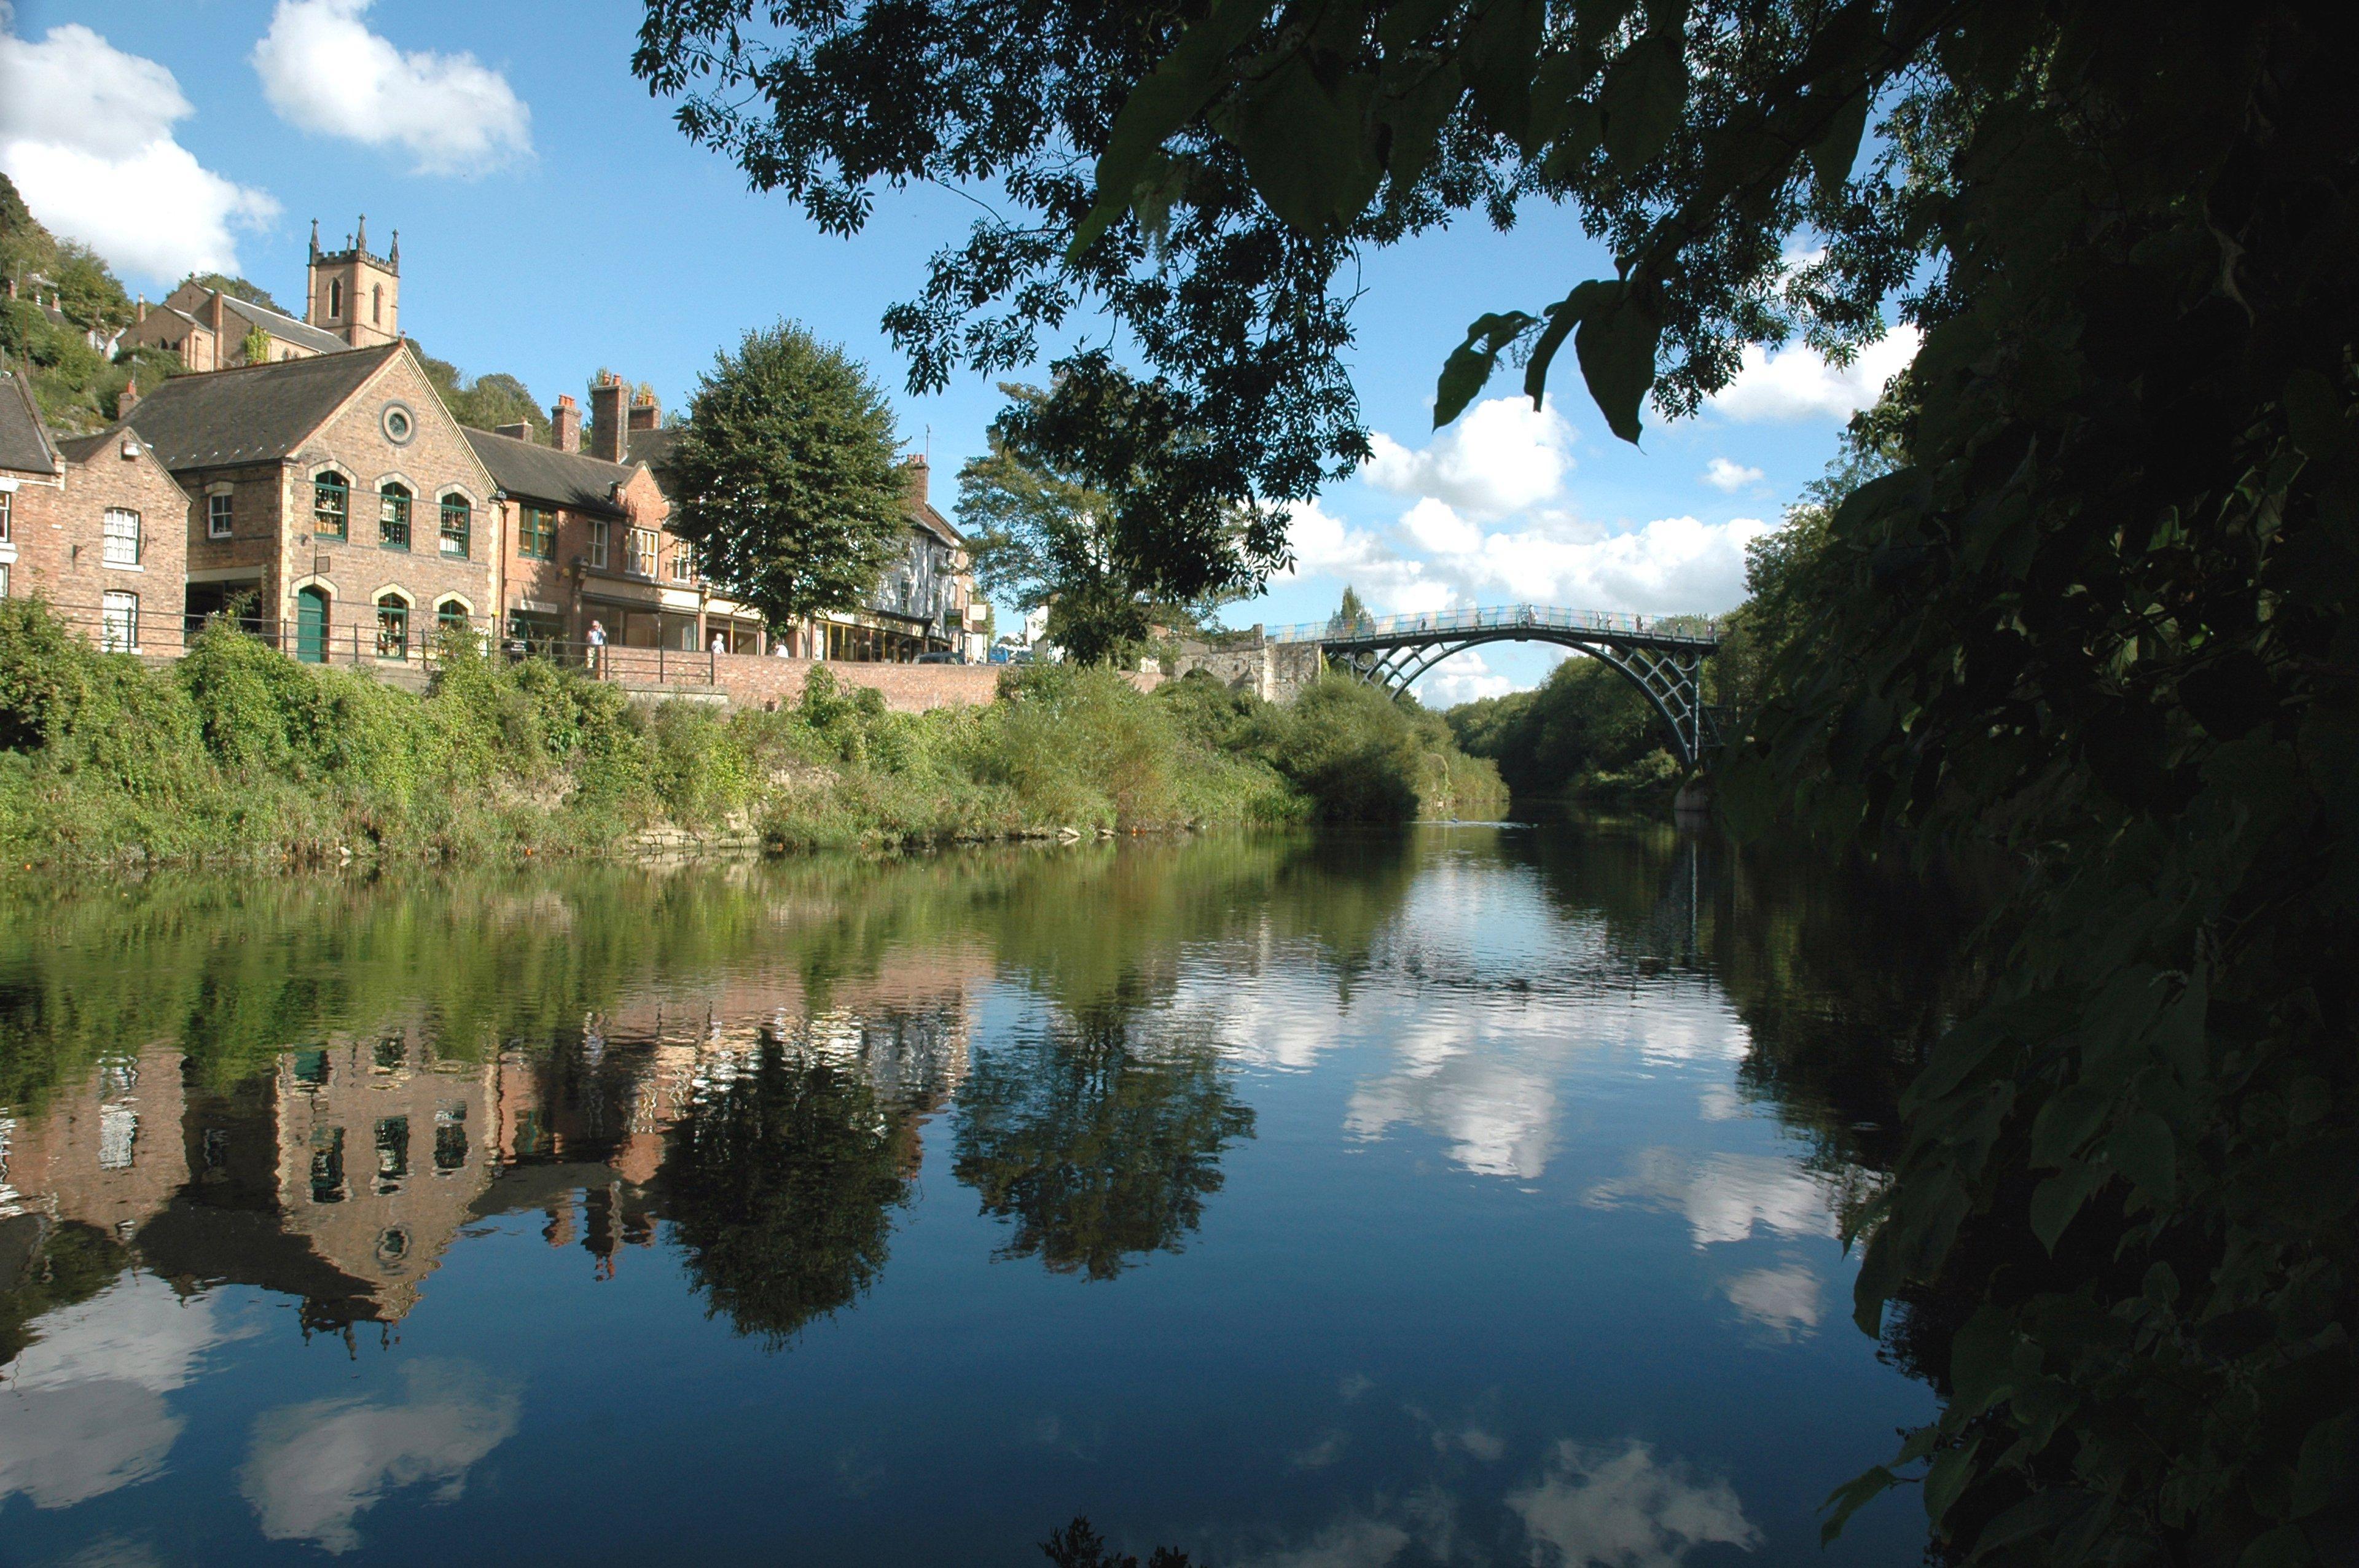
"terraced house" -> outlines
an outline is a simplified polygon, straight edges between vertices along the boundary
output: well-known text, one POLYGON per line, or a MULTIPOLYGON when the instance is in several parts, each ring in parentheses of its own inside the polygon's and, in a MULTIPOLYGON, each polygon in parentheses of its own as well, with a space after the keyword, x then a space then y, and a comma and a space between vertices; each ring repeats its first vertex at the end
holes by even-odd
POLYGON ((303 661, 420 662, 438 622, 488 624, 497 604, 496 566, 502 544, 495 481, 441 402, 408 341, 174 378, 133 406, 98 442, 133 433, 148 445, 186 493, 187 611, 195 616, 238 605, 249 624, 303 661))

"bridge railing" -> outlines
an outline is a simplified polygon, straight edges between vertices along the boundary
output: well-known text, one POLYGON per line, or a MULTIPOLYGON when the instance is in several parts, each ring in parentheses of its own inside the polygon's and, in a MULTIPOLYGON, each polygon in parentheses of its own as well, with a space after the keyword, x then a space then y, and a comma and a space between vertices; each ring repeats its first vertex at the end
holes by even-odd
POLYGON ((1526 628, 1651 637, 1708 644, 1717 643, 1722 631, 1718 620, 1688 616, 1648 616, 1622 612, 1574 611, 1547 606, 1526 604, 1381 616, 1363 616, 1346 621, 1334 618, 1266 629, 1266 639, 1272 643, 1346 643, 1396 637, 1526 628))

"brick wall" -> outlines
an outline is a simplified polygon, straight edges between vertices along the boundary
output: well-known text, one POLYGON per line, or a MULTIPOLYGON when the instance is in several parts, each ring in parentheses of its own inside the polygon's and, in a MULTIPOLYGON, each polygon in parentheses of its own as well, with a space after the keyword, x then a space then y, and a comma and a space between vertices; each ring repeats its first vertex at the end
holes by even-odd
MULTIPOLYGON (((913 713, 945 707, 986 705, 995 699, 1001 665, 928 665, 835 661, 823 664, 842 687, 879 689, 890 710, 913 713)), ((799 701, 810 671, 823 665, 818 661, 739 654, 712 656, 715 682, 728 694, 734 705, 759 707, 773 701, 788 707, 799 701)))
POLYGON ((144 444, 117 436, 100 445, 86 462, 69 462, 62 484, 21 480, 12 500, 12 542, 17 557, 9 571, 11 595, 41 595, 58 608, 67 620, 96 640, 108 593, 136 596, 138 650, 174 654, 181 650, 180 624, 187 557, 187 497, 144 444), (104 559, 104 514, 120 507, 139 517, 141 545, 136 566, 109 566, 104 559))

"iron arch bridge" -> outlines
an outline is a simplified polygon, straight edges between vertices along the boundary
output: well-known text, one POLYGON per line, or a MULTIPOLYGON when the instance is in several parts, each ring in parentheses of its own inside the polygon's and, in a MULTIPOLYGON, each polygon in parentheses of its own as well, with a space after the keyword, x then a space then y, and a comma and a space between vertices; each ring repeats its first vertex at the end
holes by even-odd
POLYGON ((1720 645, 1719 623, 1699 617, 1652 617, 1523 605, 1308 622, 1269 630, 1265 636, 1274 643, 1317 643, 1325 661, 1392 692, 1402 692, 1436 664, 1465 649, 1495 642, 1543 642, 1573 649, 1605 663, 1639 687, 1668 726, 1679 761, 1691 767, 1720 741, 1718 717, 1702 699, 1701 662, 1720 645))

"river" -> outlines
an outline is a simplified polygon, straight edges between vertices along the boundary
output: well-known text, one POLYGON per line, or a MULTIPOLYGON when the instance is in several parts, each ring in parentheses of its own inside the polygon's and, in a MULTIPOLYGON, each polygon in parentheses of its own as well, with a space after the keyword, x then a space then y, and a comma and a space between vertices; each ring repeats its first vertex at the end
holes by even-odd
POLYGON ((1249 837, 653 869, 582 868, 360 881, 174 878, 0 902, 0 1563, 630 1563, 1040 1564, 1039 1540, 1079 1513, 1127 1552, 1166 1544, 1218 1565, 1887 1563, 1916 1560, 1926 1533, 1913 1494, 1884 1498, 1822 1552, 1815 1506, 1936 1409, 1932 1390, 1853 1325, 1840 1217, 1875 1190, 1897 1089, 1948 1006, 1958 923, 1941 898, 1811 858, 1749 855, 1653 824, 1424 827, 1400 838, 1249 837))

